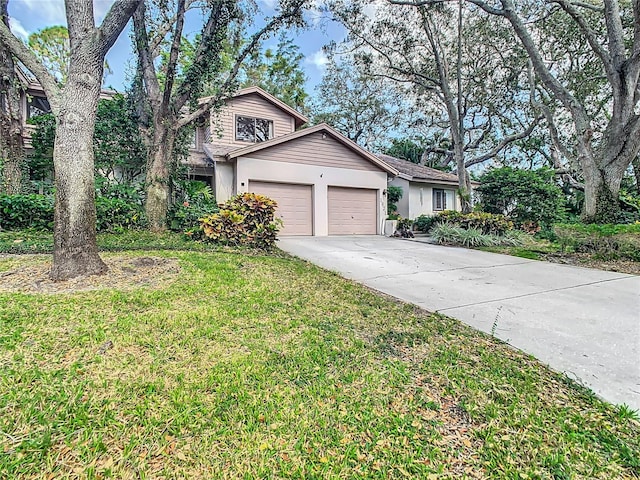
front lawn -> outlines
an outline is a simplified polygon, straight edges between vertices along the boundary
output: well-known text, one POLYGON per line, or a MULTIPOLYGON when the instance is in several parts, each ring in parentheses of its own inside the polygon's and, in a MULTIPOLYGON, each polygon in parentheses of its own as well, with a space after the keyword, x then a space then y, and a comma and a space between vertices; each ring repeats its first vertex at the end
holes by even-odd
MULTIPOLYGON (((223 252, 160 251, 109 253, 105 257, 177 257, 181 270, 162 284, 55 294, 0 293, 0 478, 505 478, 640 478, 640 427, 635 414, 626 408, 609 406, 561 375, 551 372, 532 358, 457 322, 398 302, 301 261, 287 257, 223 252)), ((45 256, 0 257, 0 283, 23 267, 48 261, 45 256)))

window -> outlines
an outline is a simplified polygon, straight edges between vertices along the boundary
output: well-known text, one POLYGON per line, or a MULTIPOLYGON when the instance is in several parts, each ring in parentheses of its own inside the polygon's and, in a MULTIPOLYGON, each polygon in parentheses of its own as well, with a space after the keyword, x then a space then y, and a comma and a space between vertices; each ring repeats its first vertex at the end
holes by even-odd
POLYGON ((33 118, 33 117, 49 113, 51 113, 51 109, 49 103, 47 99, 43 97, 33 96, 29 96, 27 102, 28 107, 27 112, 28 118, 33 118))
POLYGON ((242 116, 236 116, 236 140, 255 143, 265 141, 273 137, 273 121, 269 120, 242 116))
POLYGON ((433 189, 433 211, 439 211, 446 210, 447 206, 446 205, 446 194, 445 190, 441 189, 433 189))

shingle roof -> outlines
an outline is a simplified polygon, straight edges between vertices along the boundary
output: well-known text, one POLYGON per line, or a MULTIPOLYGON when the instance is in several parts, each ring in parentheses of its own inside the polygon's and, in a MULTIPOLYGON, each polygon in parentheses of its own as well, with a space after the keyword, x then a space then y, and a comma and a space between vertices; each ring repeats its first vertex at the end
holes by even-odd
POLYGON ((458 179, 457 175, 414 163, 401 159, 387 155, 381 154, 377 154, 378 158, 397 169, 402 174, 400 175, 410 177, 409 180, 418 181, 430 181, 452 183, 458 183, 458 179))

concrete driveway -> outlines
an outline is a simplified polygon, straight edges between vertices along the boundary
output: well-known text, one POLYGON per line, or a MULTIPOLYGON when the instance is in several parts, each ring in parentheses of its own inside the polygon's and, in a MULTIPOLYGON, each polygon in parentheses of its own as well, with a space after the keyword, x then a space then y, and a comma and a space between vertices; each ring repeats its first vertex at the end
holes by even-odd
POLYGON ((373 288, 433 312, 440 312, 497 337, 522 350, 533 355, 543 362, 583 384, 608 401, 617 404, 624 403, 640 411, 640 277, 537 261, 490 253, 375 236, 349 236, 345 237, 289 237, 281 239, 279 245, 285 251, 373 288))

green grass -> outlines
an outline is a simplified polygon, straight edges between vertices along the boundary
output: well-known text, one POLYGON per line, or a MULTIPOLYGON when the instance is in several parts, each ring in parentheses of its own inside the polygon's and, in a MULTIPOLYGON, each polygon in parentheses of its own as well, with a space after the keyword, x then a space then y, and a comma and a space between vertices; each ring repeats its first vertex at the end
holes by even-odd
MULTIPOLYGON (((59 295, 0 294, 0 478, 588 478, 640 478, 640 427, 633 411, 603 403, 586 390, 527 356, 458 322, 395 301, 301 261, 287 257, 164 250, 144 254, 179 258, 182 269, 178 279, 160 289, 105 290, 59 295), (114 347, 100 351, 108 340, 114 347)), ((31 257, 0 258, 0 271, 32 262, 31 257)))

